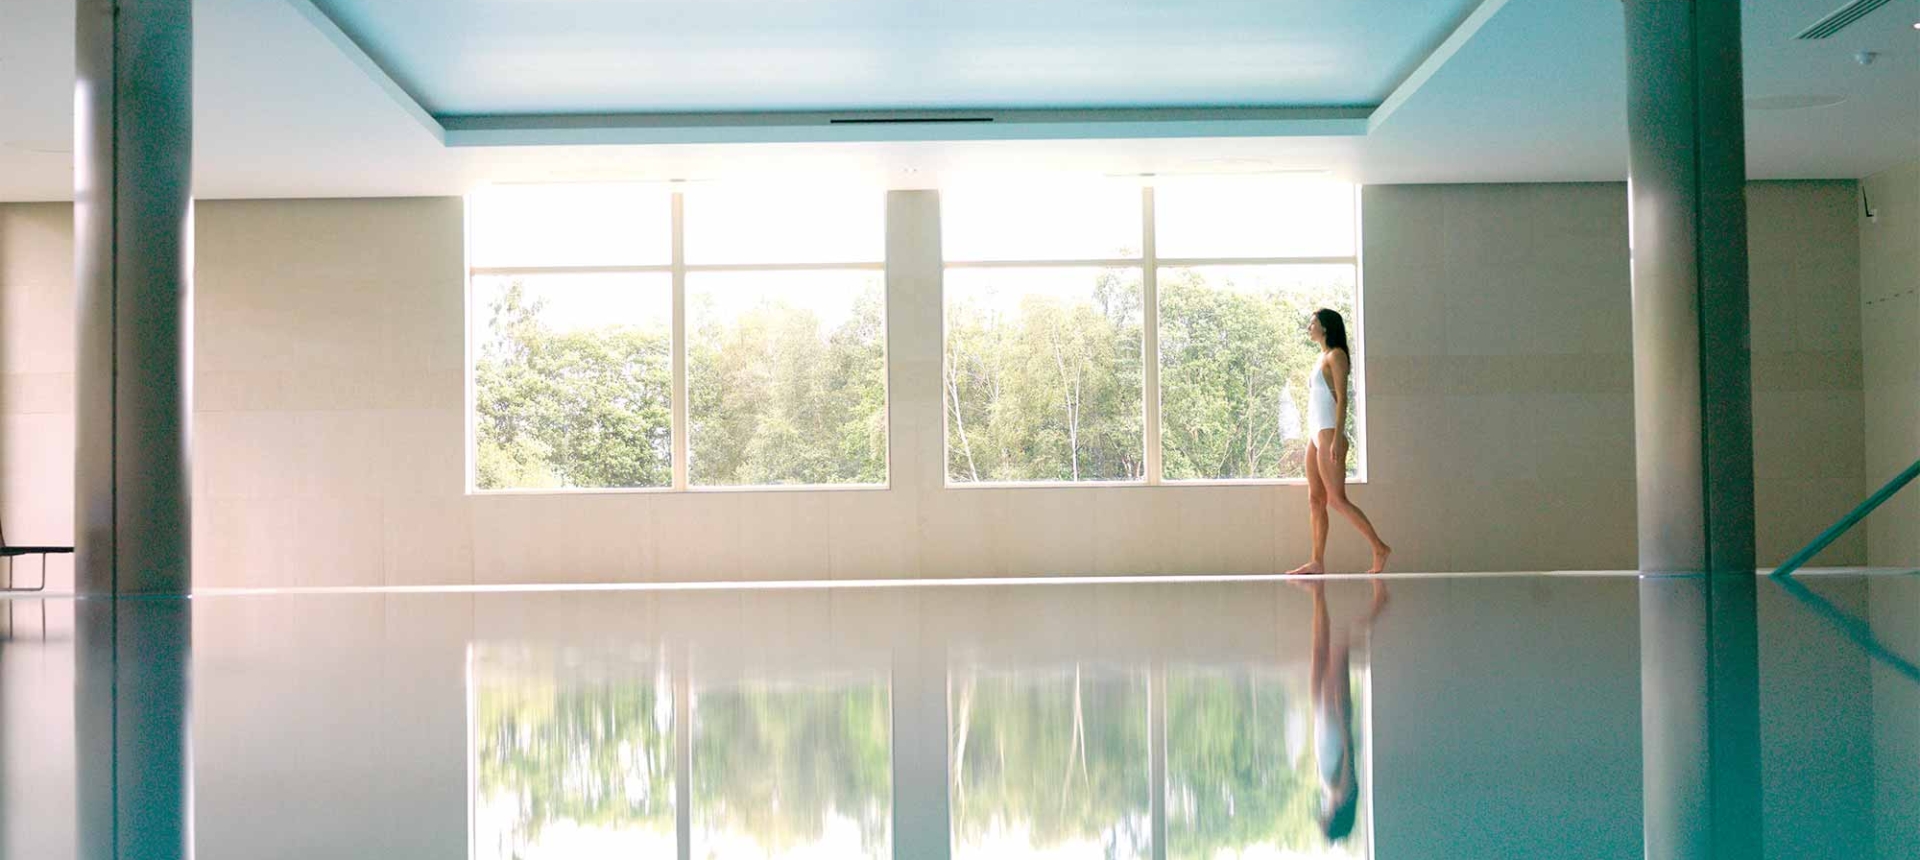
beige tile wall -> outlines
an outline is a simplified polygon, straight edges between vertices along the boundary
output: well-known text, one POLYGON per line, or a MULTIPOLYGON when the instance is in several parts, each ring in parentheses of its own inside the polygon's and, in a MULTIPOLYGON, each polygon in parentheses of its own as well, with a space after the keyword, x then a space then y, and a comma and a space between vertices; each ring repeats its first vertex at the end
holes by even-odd
MULTIPOLYGON (((1871 221, 1860 215, 1861 304, 1865 395, 1865 457, 1867 484, 1876 486, 1920 457, 1920 159, 1866 178, 1862 184, 1876 214, 1871 221)), ((1877 857, 1905 857, 1920 839, 1920 761, 1920 689, 1888 665, 1875 664, 1872 677, 1873 733, 1877 857)), ((1870 564, 1920 568, 1920 487, 1910 486, 1866 520, 1870 564)), ((1869 602, 1871 631, 1894 653, 1910 656, 1920 652, 1920 579, 1890 578, 1872 582, 1869 602)))
MULTIPOLYGON (((75 338, 73 319, 73 259, 71 206, 62 204, 0 204, 0 521, 9 542, 18 545, 72 545, 74 537, 73 435, 75 338)), ((57 585, 72 582, 71 555, 49 558, 49 578, 57 585)), ((39 579, 38 561, 22 560, 16 564, 17 584, 32 585, 39 579)), ((0 585, 4 585, 5 568, 0 566, 0 585)))
MULTIPOLYGON (((1868 487, 1877 487, 1920 457, 1920 159, 1866 178, 1862 183, 1877 216, 1869 222, 1861 212, 1859 224, 1862 335, 1864 343, 1865 431, 1865 475, 1868 487)), ((1920 566, 1920 487, 1909 486, 1866 521, 1871 563, 1878 565, 1920 566)))
MULTIPOLYGON (((196 392, 196 582, 204 586, 651 580, 1276 571, 1305 558, 1303 486, 947 490, 943 485, 938 204, 934 192, 894 192, 889 201, 889 321, 892 483, 885 491, 465 497, 463 490, 463 268, 461 203, 456 199, 208 201, 198 205, 196 392)), ((1364 365, 1371 483, 1352 491, 1393 544, 1399 570, 1625 568, 1635 559, 1625 192, 1621 185, 1375 186, 1364 190, 1364 365)), ((1859 283, 1852 183, 1757 184, 1752 192, 1757 450, 1762 558, 1783 556, 1863 493, 1859 283)), ((0 501, 9 525, 71 536, 71 254, 66 206, 0 206, 0 287, 4 287, 6 470, 0 501)), ((1330 561, 1338 570, 1363 568, 1366 548, 1344 523, 1335 523, 1330 561)), ((1826 564, 1864 561, 1857 539, 1829 551, 1826 564)))
POLYGON ((401 584, 472 581, 474 529, 463 480, 463 207, 458 199, 392 199, 388 200, 210 201, 198 205, 196 247, 196 584, 241 586, 401 584))
MULTIPOLYGON (((1374 486, 1421 536, 1445 543, 1447 568, 1630 567, 1635 563, 1631 321, 1625 187, 1615 184, 1378 186, 1363 190, 1366 352, 1374 486)), ((1749 188, 1757 539, 1761 563, 1781 561, 1862 498, 1863 482, 1861 346, 1852 291, 1860 276, 1854 253, 1856 190, 1852 182, 1753 183, 1749 188)), ((1815 560, 1823 565, 1863 562, 1864 537, 1851 534, 1815 560)))

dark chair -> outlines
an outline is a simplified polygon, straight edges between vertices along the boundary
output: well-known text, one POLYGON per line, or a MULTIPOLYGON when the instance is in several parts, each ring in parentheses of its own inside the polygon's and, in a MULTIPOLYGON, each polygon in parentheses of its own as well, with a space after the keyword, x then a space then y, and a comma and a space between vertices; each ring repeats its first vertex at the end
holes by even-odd
POLYGON ((6 575, 5 586, 0 588, 0 593, 38 592, 45 590, 47 585, 46 560, 49 555, 74 553, 74 547, 44 546, 14 546, 7 543, 3 525, 0 525, 0 558, 4 558, 6 565, 6 575), (14 580, 14 560, 20 556, 40 556, 41 579, 38 586, 28 588, 16 586, 14 580))

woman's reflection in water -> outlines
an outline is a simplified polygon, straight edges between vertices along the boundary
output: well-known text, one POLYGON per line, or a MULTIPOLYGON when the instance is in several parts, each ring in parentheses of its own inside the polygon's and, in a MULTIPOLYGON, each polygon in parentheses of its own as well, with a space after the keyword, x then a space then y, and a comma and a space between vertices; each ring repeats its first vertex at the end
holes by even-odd
POLYGON ((1311 594, 1313 610, 1310 685, 1315 756, 1322 789, 1322 804, 1318 820, 1329 842, 1338 842, 1349 836, 1355 824, 1359 796, 1353 748, 1352 680, 1349 668, 1349 653, 1354 637, 1365 636, 1387 605, 1388 591, 1382 580, 1372 580, 1373 596, 1368 610, 1351 625, 1344 623, 1335 631, 1330 622, 1324 582, 1313 580, 1302 585, 1311 594))

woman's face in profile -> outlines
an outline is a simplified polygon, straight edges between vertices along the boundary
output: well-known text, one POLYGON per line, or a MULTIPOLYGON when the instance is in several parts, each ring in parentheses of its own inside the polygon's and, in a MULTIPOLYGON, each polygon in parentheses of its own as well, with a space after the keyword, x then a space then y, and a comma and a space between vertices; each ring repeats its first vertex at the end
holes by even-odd
POLYGON ((1324 331, 1317 316, 1310 315, 1307 327, 1307 332, 1310 339, 1317 344, 1323 342, 1324 336, 1324 331))

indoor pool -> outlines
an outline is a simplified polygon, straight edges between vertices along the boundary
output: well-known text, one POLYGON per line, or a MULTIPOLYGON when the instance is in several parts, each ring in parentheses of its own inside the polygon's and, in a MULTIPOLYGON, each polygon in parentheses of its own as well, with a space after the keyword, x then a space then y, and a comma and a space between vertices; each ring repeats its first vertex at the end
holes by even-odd
MULTIPOLYGON (((105 809, 118 809, 121 840, 164 839, 183 826, 199 860, 254 858, 1419 858, 1641 856, 1649 762, 1643 752, 1643 708, 1652 711, 1640 600, 1660 582, 1627 574, 1501 574, 1283 580, 1278 578, 701 586, 211 592, 177 600, 78 601, 56 597, 6 602, 0 649, 0 857, 58 860, 79 854, 105 809)), ((1920 843, 1920 575, 1895 571, 1814 571, 1785 584, 1762 578, 1758 598, 1761 829, 1767 857, 1893 857, 1920 843)))

